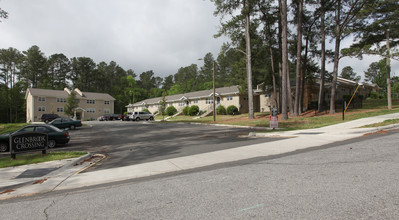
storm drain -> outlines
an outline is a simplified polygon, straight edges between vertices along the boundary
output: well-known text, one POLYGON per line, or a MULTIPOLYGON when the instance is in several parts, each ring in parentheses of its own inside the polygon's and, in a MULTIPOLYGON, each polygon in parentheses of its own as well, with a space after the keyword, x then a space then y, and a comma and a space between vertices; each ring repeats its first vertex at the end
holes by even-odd
POLYGON ((40 169, 33 169, 27 170, 22 173, 18 176, 15 178, 31 178, 40 177, 46 175, 51 172, 58 169, 59 168, 44 168, 40 169))

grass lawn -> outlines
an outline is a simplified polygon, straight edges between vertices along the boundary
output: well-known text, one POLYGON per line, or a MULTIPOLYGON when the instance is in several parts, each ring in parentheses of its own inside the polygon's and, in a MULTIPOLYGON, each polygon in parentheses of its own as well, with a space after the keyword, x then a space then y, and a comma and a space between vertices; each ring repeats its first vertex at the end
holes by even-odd
POLYGON ((10 133, 19 129, 29 124, 27 123, 11 123, 9 124, 0 124, 0 134, 9 133, 10 133))
MULTIPOLYGON (((297 117, 291 117, 287 120, 281 120, 281 115, 279 115, 279 131, 284 130, 295 130, 317 128, 335 124, 344 122, 342 118, 342 110, 337 109, 337 111, 341 111, 335 114, 328 114, 328 112, 316 113, 315 110, 306 112, 297 117)), ((169 122, 191 122, 213 124, 223 124, 245 126, 261 127, 268 128, 269 126, 269 113, 255 113, 255 119, 248 119, 248 114, 244 114, 232 116, 228 115, 216 115, 216 122, 213 122, 213 115, 198 119, 193 119, 193 116, 178 116, 170 119, 169 122)), ((393 103, 393 110, 387 110, 387 100, 365 100, 362 109, 348 109, 345 114, 345 121, 354 120, 361 118, 369 117, 393 113, 399 112, 399 100, 395 100, 393 103)), ((396 119, 395 121, 385 122, 389 124, 399 123, 396 119)), ((162 120, 162 116, 157 116, 155 120, 162 120)))
POLYGON ((87 154, 87 152, 48 152, 44 155, 43 156, 41 152, 36 152, 32 153, 27 153, 17 154, 16 159, 11 159, 11 156, 4 157, 0 157, 0 168, 10 167, 24 165, 32 164, 50 161, 67 159, 72 158, 80 157, 87 154))

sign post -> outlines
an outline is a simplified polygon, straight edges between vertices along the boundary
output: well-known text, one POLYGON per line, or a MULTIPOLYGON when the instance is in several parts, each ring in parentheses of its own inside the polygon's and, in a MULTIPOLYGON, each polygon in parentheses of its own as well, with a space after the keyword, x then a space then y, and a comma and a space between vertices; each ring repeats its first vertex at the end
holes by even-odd
POLYGON ((278 128, 278 111, 277 107, 272 107, 271 109, 270 124, 270 128, 274 130, 274 129, 278 128))
POLYGON ((12 159, 16 159, 16 154, 19 153, 34 151, 42 151, 42 154, 46 154, 46 150, 48 149, 48 136, 46 133, 28 132, 23 132, 25 133, 20 133, 11 135, 10 138, 10 149, 11 157, 12 159))

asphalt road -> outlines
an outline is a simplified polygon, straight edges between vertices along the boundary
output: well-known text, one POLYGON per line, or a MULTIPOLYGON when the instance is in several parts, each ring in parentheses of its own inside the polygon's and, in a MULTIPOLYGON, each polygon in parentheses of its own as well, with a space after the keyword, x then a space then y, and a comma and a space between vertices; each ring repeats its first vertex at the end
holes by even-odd
POLYGON ((239 161, 233 164, 210 167, 185 173, 154 177, 138 180, 131 180, 120 183, 65 192, 55 192, 43 195, 4 201, 0 201, 0 216, 5 219, 396 219, 399 215, 399 190, 397 186, 399 179, 399 146, 399 132, 395 130, 386 134, 378 134, 286 155, 243 162, 239 161))
POLYGON ((248 137, 248 133, 255 130, 252 128, 236 128, 207 125, 196 125, 185 123, 155 123, 143 121, 138 122, 120 121, 106 121, 102 122, 92 122, 88 125, 77 130, 70 131, 71 139, 70 143, 65 146, 57 148, 57 150, 76 150, 104 154, 106 158, 85 172, 89 172, 93 170, 106 169, 179 157, 243 146, 252 144, 280 140, 277 138, 254 138, 248 137))

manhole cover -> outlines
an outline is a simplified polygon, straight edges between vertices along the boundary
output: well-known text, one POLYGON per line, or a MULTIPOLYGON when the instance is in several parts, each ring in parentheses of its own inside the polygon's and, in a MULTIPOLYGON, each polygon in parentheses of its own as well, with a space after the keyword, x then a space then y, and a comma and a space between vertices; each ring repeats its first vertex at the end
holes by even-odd
POLYGON ((40 177, 45 175, 53 171, 59 169, 57 168, 44 168, 40 169, 33 169, 27 170, 22 173, 18 176, 15 178, 31 178, 40 177))

